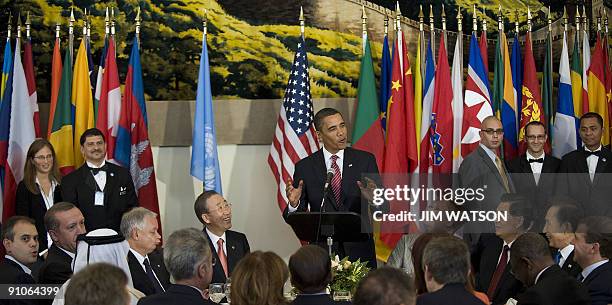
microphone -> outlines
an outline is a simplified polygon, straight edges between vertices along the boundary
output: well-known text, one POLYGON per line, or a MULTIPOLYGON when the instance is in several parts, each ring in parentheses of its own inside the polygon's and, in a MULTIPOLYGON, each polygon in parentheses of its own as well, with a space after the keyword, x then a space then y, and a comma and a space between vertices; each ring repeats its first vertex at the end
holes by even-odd
POLYGON ((326 197, 329 190, 330 185, 334 175, 333 169, 330 168, 327 173, 326 176, 326 180, 324 186, 323 195, 320 207, 320 211, 323 212, 324 212, 324 207, 325 197, 326 197))

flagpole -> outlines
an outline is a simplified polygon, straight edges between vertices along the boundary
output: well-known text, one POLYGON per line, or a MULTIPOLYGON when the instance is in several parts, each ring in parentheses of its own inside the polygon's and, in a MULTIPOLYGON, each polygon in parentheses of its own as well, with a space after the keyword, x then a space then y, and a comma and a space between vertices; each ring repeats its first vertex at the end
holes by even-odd
POLYGON ((31 39, 31 23, 30 14, 28 10, 27 12, 25 26, 26 24, 26 37, 28 40, 31 39))
POLYGON ((300 28, 300 32, 302 36, 303 37, 304 37, 305 31, 305 20, 303 11, 303 7, 301 5, 300 8, 300 14, 299 18, 300 28))
MULTIPOLYGON (((498 11, 498 35, 502 35, 503 32, 504 34, 504 29, 502 13, 502 8, 501 4, 499 4, 498 11)), ((503 55, 502 49, 503 51, 503 47, 501 43, 500 46, 500 53, 501 51, 503 55)))
POLYGON ((553 68, 552 49, 552 23, 551 12, 551 8, 549 5, 548 10, 547 20, 548 26, 548 33, 549 33, 547 38, 549 47, 551 48, 547 48, 548 56, 548 71, 551 78, 549 78, 550 82, 546 83, 549 89, 548 93, 549 99, 548 104, 549 102, 549 117, 547 117, 548 129, 549 134, 552 140, 552 136, 555 116, 553 109, 554 106, 552 102, 553 83, 552 82, 553 68))
POLYGON ((105 36, 108 37, 110 32, 110 24, 109 13, 109 9, 110 8, 106 7, 105 20, 105 36))
POLYGON ((60 39, 60 33, 61 27, 60 23, 61 21, 61 14, 56 24, 55 31, 55 37, 58 39, 60 39))
POLYGON ((398 48, 399 59, 400 67, 401 71, 403 71, 403 65, 404 65, 402 53, 406 51, 401 49, 403 44, 401 40, 402 39, 401 20, 401 12, 399 4, 399 1, 396 1, 396 18, 395 22, 396 32, 396 37, 397 43, 396 48, 398 48))
POLYGON ((139 49, 140 49, 140 28, 142 19, 140 13, 140 6, 138 6, 137 9, 137 14, 135 20, 135 34, 136 36, 139 49))
POLYGON ((476 4, 474 4, 473 9, 473 34, 476 35, 477 35, 478 28, 477 17, 476 8, 476 4))
POLYGON ((424 62, 425 64, 425 58, 424 54, 425 46, 424 48, 425 43, 424 36, 424 16, 422 8, 422 5, 419 5, 420 9, 418 17, 419 17, 419 37, 421 42, 420 45, 420 52, 421 56, 420 61, 421 61, 419 66, 420 68, 421 78, 424 74, 425 70, 424 62))
POLYGON ((384 26, 384 35, 387 36, 388 34, 388 29, 389 19, 387 14, 385 11, 384 26))
POLYGON ((520 33, 519 21, 519 17, 518 10, 515 10, 515 33, 516 37, 519 37, 520 33))
POLYGON ((486 13, 486 9, 483 5, 482 11, 483 15, 482 22, 483 22, 482 29, 485 34, 485 38, 487 36, 486 34, 487 30, 487 26, 486 13))
POLYGON ((583 4, 582 24, 583 22, 583 34, 586 35, 587 38, 590 38, 589 33, 589 26, 587 18, 585 6, 583 4))
POLYGON ((86 17, 87 13, 87 9, 85 7, 84 11, 83 20, 83 27, 82 32, 83 38, 81 39, 87 40, 87 21, 86 17))
POLYGON ((578 41, 580 44, 580 30, 581 18, 578 6, 576 6, 575 24, 576 30, 575 37, 574 39, 578 41))
MULTIPOLYGON (((21 30, 22 26, 21 24, 21 20, 20 11, 18 14, 16 30, 16 36, 18 40, 16 41, 20 42, 21 34, 21 30)), ((16 47, 15 47, 16 49, 18 48, 16 47)))
POLYGON ((74 57, 74 53, 73 49, 74 41, 74 24, 75 20, 74 15, 74 9, 72 6, 71 10, 69 22, 69 49, 71 61, 72 64, 74 57))
POLYGON ((367 38, 367 18, 364 5, 362 5, 362 49, 363 54, 365 54, 365 50, 367 38))
POLYGON ((444 4, 442 4, 442 14, 441 12, 442 23, 443 37, 445 45, 448 49, 447 36, 446 21, 446 17, 444 4))
POLYGON ((602 29, 602 21, 601 10, 598 10, 597 23, 597 34, 600 35, 601 35, 602 29))
POLYGON ((528 34, 531 34, 532 28, 532 18, 530 9, 528 6, 528 15, 527 24, 528 28, 527 30, 528 34))
POLYGON ((432 50, 432 54, 434 54, 433 59, 434 65, 435 67, 435 34, 434 19, 433 8, 431 4, 430 5, 430 12, 429 16, 430 26, 430 42, 432 50))
POLYGON ((91 35, 91 8, 87 14, 86 13, 87 27, 87 39, 88 43, 90 43, 91 35))
MULTIPOLYGON (((116 34, 115 27, 115 18, 114 7, 111 7, 111 17, 110 22, 111 20, 110 30, 111 38, 113 39, 115 46, 117 45, 115 39, 115 32, 116 34)), ((115 51, 113 55, 116 59, 116 48, 113 50, 115 51)))

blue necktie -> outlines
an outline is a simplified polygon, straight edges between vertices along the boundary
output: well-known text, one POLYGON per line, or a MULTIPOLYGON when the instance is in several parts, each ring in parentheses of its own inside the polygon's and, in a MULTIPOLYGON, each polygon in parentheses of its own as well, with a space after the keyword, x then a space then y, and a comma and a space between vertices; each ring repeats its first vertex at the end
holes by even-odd
POLYGON ((147 258, 145 258, 144 263, 146 271, 146 274, 154 288, 156 293, 161 293, 165 291, 157 279, 147 258))
POLYGON ((558 265, 562 257, 561 251, 559 250, 555 253, 554 260, 555 264, 557 264, 558 265))

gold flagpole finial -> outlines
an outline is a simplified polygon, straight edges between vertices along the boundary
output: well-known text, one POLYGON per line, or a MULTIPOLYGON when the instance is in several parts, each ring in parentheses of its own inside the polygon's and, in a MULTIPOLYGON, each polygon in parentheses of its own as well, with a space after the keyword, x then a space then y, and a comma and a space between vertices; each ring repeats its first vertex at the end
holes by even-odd
POLYGON ((597 31, 598 33, 601 32, 602 28, 602 18, 601 9, 598 10, 597 21, 597 31))
POLYGON ((385 37, 388 33, 388 29, 389 19, 387 14, 385 11, 384 22, 384 31, 385 37))
POLYGON ((576 6, 575 24, 576 30, 577 32, 580 31, 581 18, 578 6, 576 6))
POLYGON ((367 35, 367 20, 368 18, 365 11, 365 7, 366 6, 362 5, 362 33, 363 35, 367 35))
POLYGON ((583 26, 583 31, 586 33, 588 33, 589 29, 588 19, 587 18, 586 9, 584 5, 583 6, 582 20, 583 26))
POLYGON ((12 12, 9 12, 8 24, 7 31, 7 41, 9 41, 11 37, 12 23, 12 12))
POLYGON ((207 13, 207 9, 204 9, 203 25, 203 34, 206 35, 207 35, 207 26, 208 20, 207 13))
POLYGON ((26 38, 30 39, 31 35, 31 24, 30 13, 31 12, 27 11, 25 26, 26 24, 26 38))
POLYGON ((604 14, 604 28, 606 36, 607 38, 608 30, 608 17, 606 8, 605 7, 603 8, 604 14))
POLYGON ((564 5, 563 18, 564 32, 566 32, 568 28, 568 18, 566 8, 564 5))
POLYGON ((396 26, 396 31, 400 32, 401 30, 401 16, 402 16, 399 4, 399 1, 396 1, 396 21, 395 28, 396 26))
POLYGON ((531 32, 532 30, 532 18, 530 9, 528 6, 528 21, 527 19, 528 27, 528 32, 531 32))
POLYGON ((86 17, 87 13, 87 9, 85 7, 83 17, 83 28, 82 32, 84 39, 87 35, 87 22, 86 17))
POLYGON ((477 34, 478 28, 477 17, 477 13, 476 4, 474 4, 473 7, 473 33, 476 34, 477 34))
POLYGON ((304 15, 303 8, 304 7, 300 6, 300 17, 299 15, 300 29, 301 35, 304 36, 305 30, 305 19, 304 15))
POLYGON ((418 17, 419 17, 419 30, 422 31, 424 30, 424 16, 423 12, 422 5, 419 5, 420 9, 418 17))
POLYGON ((110 32, 110 21, 109 12, 109 8, 107 5, 105 12, 105 35, 108 36, 110 32))
POLYGON ((135 31, 138 36, 140 33, 140 28, 142 19, 141 16, 141 10, 139 5, 137 8, 137 13, 135 19, 135 31))
POLYGON ((483 18, 482 20, 483 22, 482 28, 485 33, 487 30, 487 21, 486 16, 487 18, 486 12, 486 8, 483 6, 482 10, 483 18))
POLYGON ((113 7, 111 7, 111 17, 110 26, 111 36, 114 36, 116 31, 115 27, 116 17, 114 11, 115 8, 113 7))
POLYGON ((502 8, 501 4, 499 4, 498 11, 498 28, 499 32, 503 32, 504 30, 503 25, 502 8))
POLYGON ((21 16, 19 11, 17 21, 17 25, 16 30, 17 38, 21 38, 21 30, 22 26, 21 21, 21 16))
POLYGON ((87 17, 87 35, 88 39, 90 38, 91 34, 91 8, 88 12, 87 17))
POLYGON ((441 14, 442 26, 443 31, 446 32, 446 17, 444 4, 442 4, 442 10, 441 14))
POLYGON ((552 32, 552 26, 551 9, 549 5, 548 9, 548 13, 547 17, 548 27, 549 32, 552 32))
MULTIPOLYGON (((462 18, 463 20, 462 14, 461 7, 458 8, 458 13, 456 19, 457 17, 458 27, 458 31, 461 32, 462 32, 463 27, 462 24, 462 18)), ((460 39, 462 38, 457 38, 460 39)))

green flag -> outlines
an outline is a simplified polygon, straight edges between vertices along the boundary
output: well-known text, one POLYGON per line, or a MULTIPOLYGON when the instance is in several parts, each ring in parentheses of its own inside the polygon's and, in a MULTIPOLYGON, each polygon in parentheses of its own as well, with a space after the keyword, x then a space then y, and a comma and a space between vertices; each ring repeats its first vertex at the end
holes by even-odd
POLYGON ((548 124, 547 128, 549 140, 553 138, 552 129, 554 117, 553 100, 552 98, 553 92, 552 56, 552 49, 550 31, 547 37, 546 50, 541 88, 542 88, 542 102, 545 114, 546 122, 548 124))
POLYGON ((501 50, 501 33, 498 37, 496 44, 495 51, 494 76, 493 87, 493 110, 496 117, 501 118, 501 106, 503 102, 504 78, 504 64, 502 55, 501 50))

